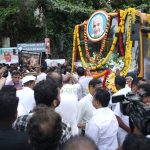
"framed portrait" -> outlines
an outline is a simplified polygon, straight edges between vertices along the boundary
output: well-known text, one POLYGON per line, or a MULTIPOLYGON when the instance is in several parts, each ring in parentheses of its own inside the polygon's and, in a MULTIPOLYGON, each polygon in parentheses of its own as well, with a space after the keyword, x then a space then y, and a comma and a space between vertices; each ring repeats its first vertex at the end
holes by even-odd
POLYGON ((20 63, 21 65, 25 65, 33 67, 37 67, 41 65, 41 52, 30 51, 22 50, 21 52, 20 59, 20 63))
POLYGON ((7 48, 0 48, 0 63, 9 64, 7 65, 18 63, 18 53, 16 47, 11 47, 7 48))
POLYGON ((92 42, 96 42, 101 40, 105 35, 107 24, 108 20, 108 16, 106 12, 104 11, 99 10, 94 13, 92 15, 89 19, 87 25, 87 35, 90 41, 91 40, 92 42))

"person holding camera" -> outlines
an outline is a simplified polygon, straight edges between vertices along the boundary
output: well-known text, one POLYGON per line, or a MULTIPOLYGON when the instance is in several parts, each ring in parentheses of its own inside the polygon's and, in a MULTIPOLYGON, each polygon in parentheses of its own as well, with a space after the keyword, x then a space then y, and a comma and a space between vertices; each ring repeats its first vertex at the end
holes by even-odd
MULTIPOLYGON (((130 132, 129 123, 129 117, 123 114, 120 109, 120 102, 119 102, 114 105, 116 105, 114 109, 114 112, 118 121, 119 125, 119 128, 117 136, 118 137, 118 141, 119 145, 122 145, 123 141, 124 141, 125 137, 127 134, 128 133, 130 132)), ((119 91, 112 95, 114 96, 125 95, 129 92, 130 92, 129 88, 125 88, 126 82, 126 81, 125 77, 121 76, 119 76, 119 75, 115 77, 115 83, 116 89, 119 91)))
POLYGON ((132 130, 133 133, 146 136, 150 138, 150 84, 146 83, 142 84, 139 84, 138 87, 137 92, 137 96, 139 97, 138 101, 132 101, 129 103, 130 105, 131 106, 132 102, 134 105, 134 107, 128 107, 131 109, 129 109, 130 113, 129 112, 130 119, 130 123, 132 130))

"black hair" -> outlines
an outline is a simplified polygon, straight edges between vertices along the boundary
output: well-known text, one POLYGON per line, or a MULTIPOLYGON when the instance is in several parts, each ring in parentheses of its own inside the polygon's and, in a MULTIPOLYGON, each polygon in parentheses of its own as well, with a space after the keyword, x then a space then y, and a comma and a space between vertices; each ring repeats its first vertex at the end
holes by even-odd
MULTIPOLYGON (((11 120, 17 112, 18 103, 19 99, 15 96, 16 95, 9 92, 0 91, 0 120, 3 121, 10 119, 11 120)), ((14 119, 16 119, 15 117, 14 119)))
POLYGON ((3 77, 6 78, 8 77, 8 69, 6 69, 3 74, 3 77))
POLYGON ((117 85, 122 88, 125 88, 126 82, 126 81, 125 77, 121 76, 119 76, 119 75, 115 77, 115 85, 117 85))
POLYGON ((76 71, 79 76, 84 76, 85 71, 83 67, 78 67, 76 71))
POLYGON ((137 78, 133 78, 131 85, 131 87, 134 85, 138 86, 140 81, 146 82, 146 80, 142 77, 135 77, 137 78))
POLYGON ((11 76, 20 75, 20 71, 12 71, 11 76))
POLYGON ((90 150, 98 150, 98 148, 92 139, 87 136, 81 136, 77 135, 72 137, 64 144, 64 145, 62 149, 63 150, 77 150, 81 149, 85 150, 83 149, 90 150))
POLYGON ((47 70, 47 63, 43 60, 41 64, 41 72, 46 72, 47 70))
POLYGON ((125 139, 123 143, 123 147, 122 145, 123 150, 149 150, 150 148, 150 139, 143 136, 142 135, 128 134, 125 139))
POLYGON ((147 80, 142 77, 138 77, 136 78, 140 81, 142 81, 147 82, 145 81, 147 80))
POLYGON ((110 93, 106 90, 101 88, 97 88, 96 93, 94 95, 95 100, 100 102, 101 103, 103 107, 107 107, 109 103, 110 99, 110 93))
POLYGON ((139 84, 138 87, 138 89, 143 89, 144 93, 145 92, 144 96, 150 96, 150 84, 146 83, 142 83, 144 84, 139 84))
POLYGON ((40 70, 42 71, 40 72, 46 72, 47 71, 47 67, 46 66, 42 66, 40 70))
POLYGON ((16 91, 17 89, 13 86, 15 85, 4 85, 1 90, 1 92, 5 92, 7 94, 8 93, 14 95, 12 96, 16 96, 16 91))
POLYGON ((34 150, 53 150, 57 149, 58 145, 62 135, 62 124, 60 115, 53 110, 47 107, 41 107, 37 109, 36 110, 33 114, 29 121, 27 128, 27 130, 31 143, 32 147, 33 145, 34 150))
POLYGON ((134 79, 135 78, 137 78, 137 74, 133 72, 128 72, 126 76, 126 77, 130 76, 134 79))
POLYGON ((57 99, 58 94, 59 90, 58 92, 58 87, 57 83, 52 79, 50 78, 46 80, 43 80, 37 83, 34 88, 34 95, 37 106, 39 104, 44 104, 48 106, 51 106, 54 100, 57 99))
POLYGON ((131 85, 132 88, 134 84, 135 85, 137 86, 139 82, 138 78, 133 78, 131 85))
POLYGON ((58 72, 53 71, 48 73, 47 74, 46 79, 50 79, 50 78, 54 80, 55 80, 55 81, 60 89, 62 86, 62 74, 58 72))
POLYGON ((92 79, 91 81, 90 79, 89 86, 92 86, 94 89, 97 84, 102 84, 102 81, 99 79, 92 79))

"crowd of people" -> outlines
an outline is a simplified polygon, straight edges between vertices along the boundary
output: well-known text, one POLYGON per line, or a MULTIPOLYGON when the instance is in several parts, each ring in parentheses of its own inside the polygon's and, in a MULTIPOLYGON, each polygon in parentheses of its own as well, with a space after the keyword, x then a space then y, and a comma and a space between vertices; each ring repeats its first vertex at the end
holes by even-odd
MULTIPOLYGON (((114 81, 117 92, 115 93, 103 87, 101 78, 95 79, 91 76, 86 76, 84 67, 77 67, 75 73, 71 75, 71 67, 66 63, 62 65, 58 64, 56 66, 48 67, 44 61, 40 67, 19 66, 18 64, 4 65, 6 64, 0 64, 0 149, 3 150, 31 150, 107 150, 146 150, 150 149, 150 141, 149 137, 150 131, 150 117, 145 115, 150 115, 150 83, 143 78, 139 77, 132 73, 128 73, 126 77, 117 74, 114 81), (114 103, 113 98, 122 95, 126 96, 126 94, 135 95, 142 95, 142 104, 147 107, 147 113, 143 114, 149 119, 146 122, 145 129, 141 129, 130 116, 123 113, 121 107, 121 101, 114 103)), ((143 125, 144 120, 141 120, 143 125)))

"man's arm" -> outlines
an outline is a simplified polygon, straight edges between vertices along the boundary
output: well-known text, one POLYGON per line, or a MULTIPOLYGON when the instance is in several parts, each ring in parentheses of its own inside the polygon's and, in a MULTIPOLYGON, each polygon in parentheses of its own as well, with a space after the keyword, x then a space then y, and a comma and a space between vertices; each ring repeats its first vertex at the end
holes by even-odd
POLYGON ((85 112, 85 108, 84 104, 85 106, 84 102, 84 98, 80 100, 78 104, 78 108, 77 117, 77 123, 82 123, 82 120, 84 116, 85 112))
POLYGON ((130 128, 126 125, 125 125, 120 117, 116 115, 116 117, 118 121, 119 127, 123 129, 127 132, 130 133, 130 128))
POLYGON ((117 103, 115 108, 114 111, 115 114, 118 121, 119 127, 123 129, 124 130, 129 133, 130 132, 130 128, 124 123, 121 117, 124 117, 120 109, 120 103, 117 103))

